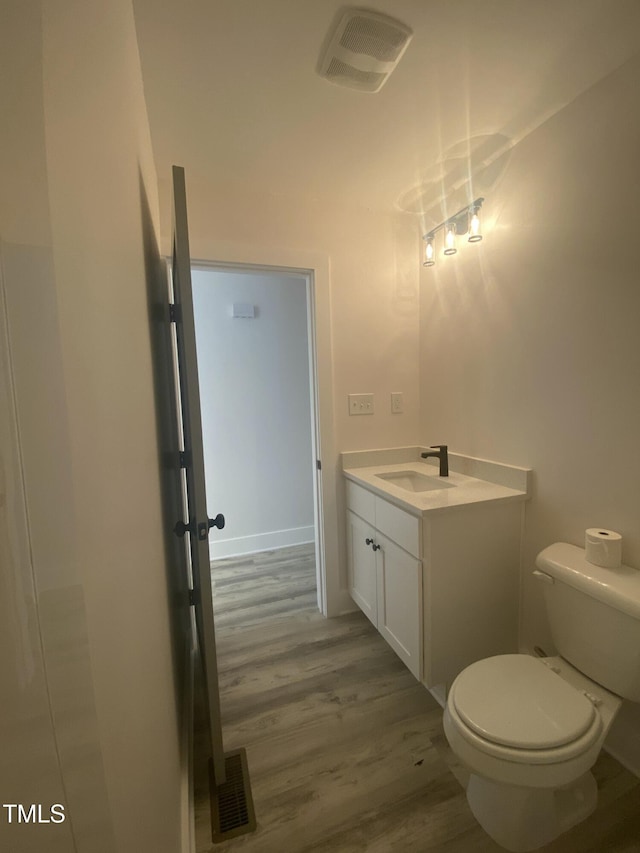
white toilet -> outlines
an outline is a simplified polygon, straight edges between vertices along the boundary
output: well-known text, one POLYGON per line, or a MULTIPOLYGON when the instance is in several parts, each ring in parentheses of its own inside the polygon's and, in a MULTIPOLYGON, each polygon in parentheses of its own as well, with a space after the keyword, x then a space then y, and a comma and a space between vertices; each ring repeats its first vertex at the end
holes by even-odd
POLYGON ((640 571, 623 566, 619 569, 601 568, 586 562, 584 549, 558 542, 539 553, 534 574, 544 585, 545 600, 553 638, 560 657, 538 658, 522 654, 502 655, 475 662, 459 674, 450 688, 443 726, 452 750, 471 772, 466 794, 472 812, 485 831, 501 846, 516 853, 540 848, 588 816, 597 806, 596 782, 590 772, 623 698, 640 703, 640 571))

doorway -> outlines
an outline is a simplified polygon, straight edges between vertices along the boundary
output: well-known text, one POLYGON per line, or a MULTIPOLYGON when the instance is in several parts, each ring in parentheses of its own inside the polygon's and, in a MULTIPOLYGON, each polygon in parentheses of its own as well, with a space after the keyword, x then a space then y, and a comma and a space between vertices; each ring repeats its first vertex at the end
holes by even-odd
POLYGON ((192 265, 193 297, 200 387, 207 500, 210 512, 222 511, 227 519, 224 531, 213 530, 209 542, 212 565, 233 573, 235 565, 247 573, 263 565, 265 553, 285 563, 292 558, 315 562, 315 595, 318 609, 324 613, 324 575, 318 475, 318 423, 313 318, 313 276, 309 271, 267 267, 198 263, 192 265))

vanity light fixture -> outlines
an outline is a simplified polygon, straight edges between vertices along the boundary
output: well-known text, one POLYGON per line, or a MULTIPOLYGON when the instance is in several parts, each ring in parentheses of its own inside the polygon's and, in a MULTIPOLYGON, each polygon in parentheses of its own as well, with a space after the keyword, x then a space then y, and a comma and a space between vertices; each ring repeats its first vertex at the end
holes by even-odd
POLYGON ((478 242, 482 240, 483 236, 481 232, 481 224, 479 215, 480 205, 476 205, 474 204, 471 215, 469 219, 469 233, 468 242, 478 242))
POLYGON ((428 235, 424 238, 426 242, 425 249, 425 259, 423 263, 424 266, 433 266, 435 263, 434 255, 435 255, 434 243, 434 239, 432 235, 428 235))
POLYGON ((435 253, 434 242, 436 233, 441 230, 445 231, 444 246, 444 255, 452 255, 457 252, 456 241, 456 235, 468 234, 468 242, 478 242, 482 240, 481 223, 479 213, 485 198, 480 197, 438 225, 422 237, 425 242, 425 258, 423 262, 423 266, 433 266, 435 262, 435 253))
POLYGON ((456 241, 456 235, 457 231, 456 227, 456 223, 453 221, 446 226, 445 237, 445 244, 444 255, 452 255, 457 252, 456 241))

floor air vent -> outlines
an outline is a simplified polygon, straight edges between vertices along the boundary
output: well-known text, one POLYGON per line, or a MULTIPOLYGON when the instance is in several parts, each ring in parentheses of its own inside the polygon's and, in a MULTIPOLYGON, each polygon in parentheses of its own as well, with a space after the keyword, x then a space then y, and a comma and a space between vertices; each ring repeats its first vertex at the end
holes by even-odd
POLYGON ((318 65, 318 73, 333 83, 366 92, 374 93, 380 90, 396 66, 411 40, 412 30, 402 23, 386 15, 369 10, 350 8, 338 20, 337 25, 328 37, 328 43, 318 65))
POLYGON ((212 841, 218 843, 254 831, 256 827, 256 823, 245 749, 240 749, 225 753, 226 782, 217 787, 213 780, 212 764, 210 761, 210 777, 212 841))

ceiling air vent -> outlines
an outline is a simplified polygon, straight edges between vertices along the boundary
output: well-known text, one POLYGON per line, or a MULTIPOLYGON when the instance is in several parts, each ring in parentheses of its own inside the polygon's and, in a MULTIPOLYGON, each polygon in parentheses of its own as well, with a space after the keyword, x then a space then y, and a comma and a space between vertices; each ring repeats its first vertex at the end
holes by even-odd
POLYGON ((353 8, 345 11, 328 39, 328 45, 320 60, 318 73, 333 83, 366 92, 377 92, 382 87, 402 56, 412 37, 412 30, 397 20, 377 12, 353 8))

